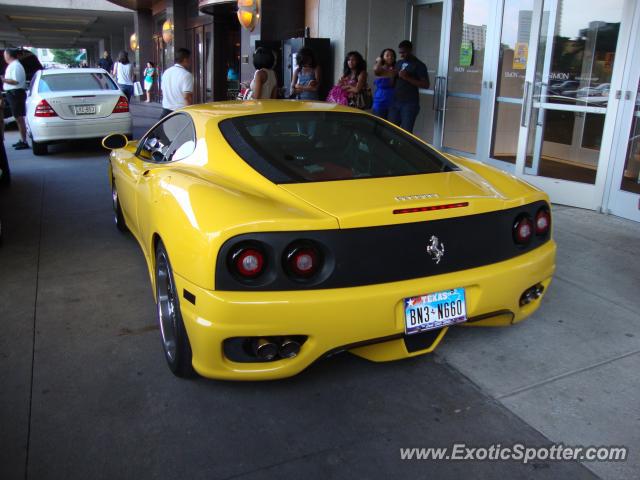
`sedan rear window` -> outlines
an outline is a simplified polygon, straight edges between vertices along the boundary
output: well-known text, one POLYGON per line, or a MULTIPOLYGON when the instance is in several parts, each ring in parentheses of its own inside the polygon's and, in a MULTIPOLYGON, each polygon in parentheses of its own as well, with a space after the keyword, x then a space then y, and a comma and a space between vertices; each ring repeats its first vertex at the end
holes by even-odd
POLYGON ((69 91, 84 91, 107 90, 118 90, 118 87, 112 79, 105 73, 66 73, 62 74, 42 75, 38 85, 38 93, 69 91))
POLYGON ((275 183, 297 183, 424 174, 457 170, 456 166, 434 150, 418 141, 402 131, 372 116, 355 113, 337 112, 288 112, 234 117, 220 123, 220 129, 232 148, 257 171, 275 183))

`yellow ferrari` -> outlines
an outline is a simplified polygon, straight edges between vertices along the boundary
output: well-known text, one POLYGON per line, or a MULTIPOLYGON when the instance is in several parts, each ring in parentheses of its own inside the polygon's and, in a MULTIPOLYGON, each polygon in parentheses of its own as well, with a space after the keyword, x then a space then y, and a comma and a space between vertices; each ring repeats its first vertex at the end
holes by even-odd
POLYGON ((346 350, 373 361, 394 360, 432 352, 452 326, 505 326, 519 322, 537 309, 555 270, 556 245, 552 239, 550 207, 547 195, 513 176, 479 162, 443 153, 387 122, 361 111, 328 103, 272 100, 216 103, 188 107, 163 118, 137 142, 115 133, 102 140, 110 152, 110 177, 116 226, 132 232, 145 256, 157 305, 157 314, 165 357, 172 372, 179 376, 200 375, 211 378, 241 380, 275 379, 294 375, 321 358, 346 350))

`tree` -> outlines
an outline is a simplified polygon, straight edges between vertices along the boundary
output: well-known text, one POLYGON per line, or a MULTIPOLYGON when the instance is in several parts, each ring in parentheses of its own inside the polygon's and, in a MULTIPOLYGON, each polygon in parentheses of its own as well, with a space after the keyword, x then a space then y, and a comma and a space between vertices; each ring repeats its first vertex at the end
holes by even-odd
POLYGON ((62 64, 71 65, 78 63, 75 58, 82 52, 80 49, 52 49, 54 57, 54 62, 62 64))

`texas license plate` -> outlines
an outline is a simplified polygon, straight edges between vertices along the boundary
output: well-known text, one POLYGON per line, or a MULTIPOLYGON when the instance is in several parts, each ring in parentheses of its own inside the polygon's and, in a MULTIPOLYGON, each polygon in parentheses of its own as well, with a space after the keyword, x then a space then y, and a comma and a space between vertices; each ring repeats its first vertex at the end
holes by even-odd
POLYGON ((73 108, 75 109, 74 110, 76 115, 80 115, 95 114, 96 112, 96 106, 94 105, 78 105, 73 108))
POLYGON ((464 288, 456 288, 450 290, 442 291, 404 299, 405 321, 405 333, 409 335, 429 330, 436 329, 455 324, 467 321, 466 313, 465 292, 464 288))

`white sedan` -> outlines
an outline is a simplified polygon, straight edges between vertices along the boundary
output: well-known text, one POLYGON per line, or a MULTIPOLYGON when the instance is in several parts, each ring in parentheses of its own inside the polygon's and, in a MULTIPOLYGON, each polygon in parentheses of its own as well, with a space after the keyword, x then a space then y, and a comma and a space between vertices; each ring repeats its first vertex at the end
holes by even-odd
POLYGON ((41 70, 37 72, 31 83, 26 104, 26 116, 28 132, 32 142, 33 154, 38 155, 47 154, 47 143, 75 139, 100 138, 111 133, 119 133, 130 135, 132 130, 132 122, 128 100, 109 74, 102 69, 78 68, 41 70))

